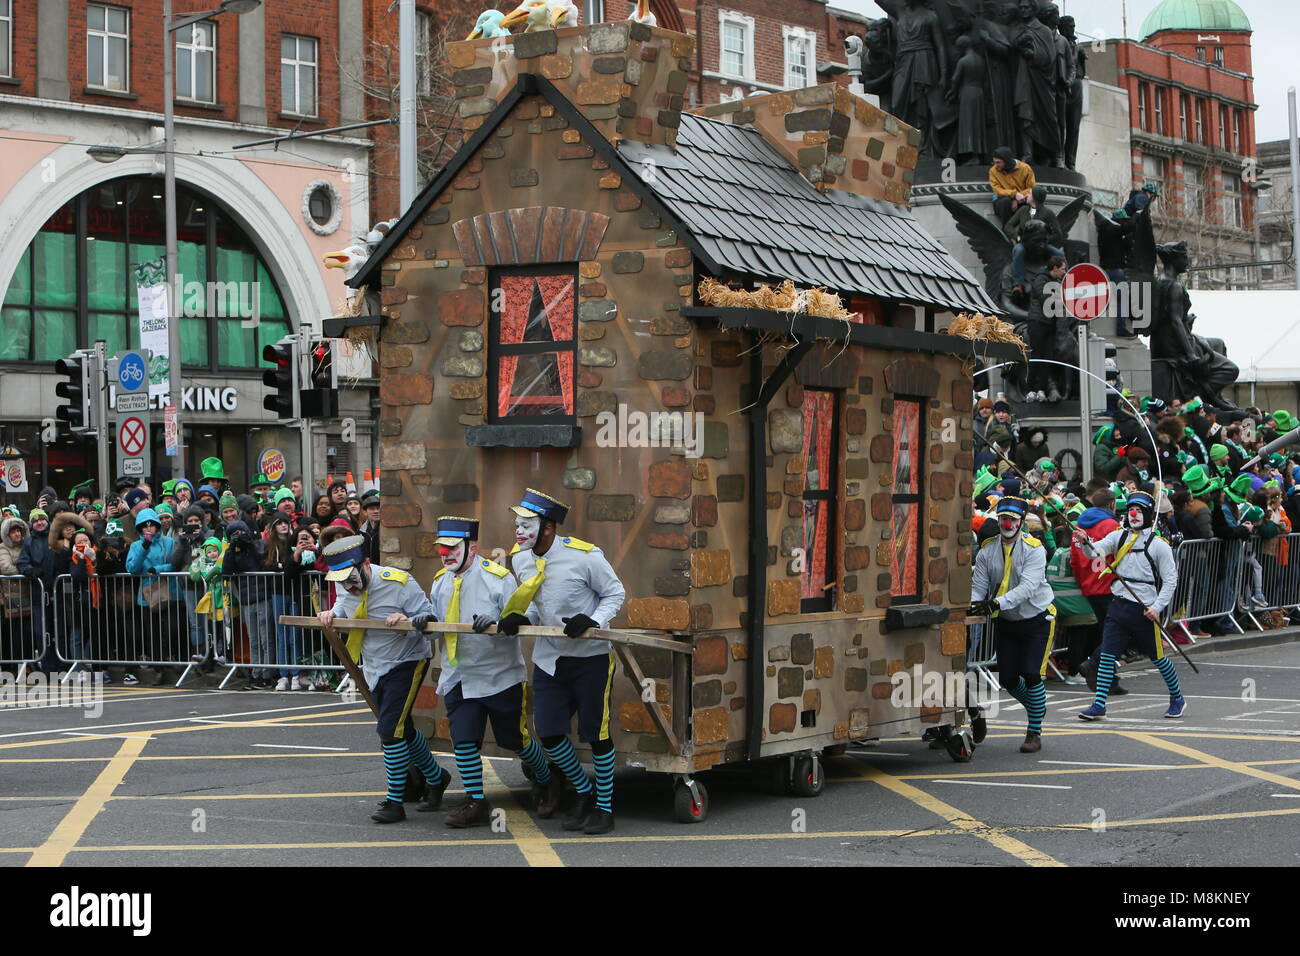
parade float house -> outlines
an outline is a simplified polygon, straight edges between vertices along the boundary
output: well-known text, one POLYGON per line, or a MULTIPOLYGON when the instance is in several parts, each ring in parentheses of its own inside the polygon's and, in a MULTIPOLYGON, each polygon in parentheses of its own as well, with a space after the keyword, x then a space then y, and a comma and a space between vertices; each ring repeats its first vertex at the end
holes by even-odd
MULTIPOLYGON (((572 506, 562 531, 602 547, 627 589, 627 602, 612 627, 672 630, 694 651, 691 656, 638 647, 614 684, 613 737, 622 762, 681 775, 729 762, 780 755, 810 758, 851 741, 961 720, 951 708, 890 703, 895 671, 964 672, 971 561, 971 357, 1015 358, 1012 347, 938 333, 957 312, 996 312, 980 285, 911 216, 906 206, 918 133, 835 84, 755 97, 683 113, 693 40, 636 23, 611 23, 449 44, 447 52, 466 140, 350 282, 384 318, 379 344, 385 564, 410 569, 426 587, 439 567, 433 534, 439 514, 481 516, 483 551, 503 561, 514 540, 510 507, 531 486, 572 506), (706 277, 738 291, 786 282, 838 293, 850 318, 701 303, 697 289, 706 277), (687 412, 693 447, 655 447, 639 424, 662 412, 687 412), (642 700, 648 677, 658 702, 642 700)), ((414 711, 426 729, 447 740, 445 713, 427 684, 414 711)))

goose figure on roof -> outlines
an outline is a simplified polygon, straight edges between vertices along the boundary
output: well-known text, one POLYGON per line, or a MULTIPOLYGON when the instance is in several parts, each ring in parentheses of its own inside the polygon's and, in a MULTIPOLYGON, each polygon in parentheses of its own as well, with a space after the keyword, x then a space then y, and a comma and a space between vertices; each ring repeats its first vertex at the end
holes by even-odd
POLYGON ((578 8, 569 0, 527 0, 504 17, 500 22, 503 27, 511 28, 520 23, 525 23, 524 33, 534 32, 578 25, 580 18, 578 8))
POLYGON ((649 0, 638 0, 630 13, 628 20, 654 27, 658 25, 656 16, 650 9, 649 0))
POLYGON ((482 12, 478 17, 474 27, 466 39, 470 40, 482 37, 494 38, 507 36, 511 36, 509 28, 501 25, 505 15, 501 11, 494 9, 489 9, 482 12))

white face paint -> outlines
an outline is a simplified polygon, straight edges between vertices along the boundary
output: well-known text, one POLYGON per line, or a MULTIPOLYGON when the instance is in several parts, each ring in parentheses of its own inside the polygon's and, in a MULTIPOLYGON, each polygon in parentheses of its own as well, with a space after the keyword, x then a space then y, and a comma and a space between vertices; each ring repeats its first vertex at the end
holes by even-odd
POLYGON ((449 571, 456 574, 461 573, 473 560, 477 553, 477 542, 460 541, 455 546, 439 546, 441 564, 449 571))
POLYGON ((515 528, 516 540, 521 550, 530 550, 536 542, 539 535, 541 518, 537 516, 521 517, 515 516, 515 528))
POLYGON ((359 594, 363 588, 363 579, 359 567, 353 567, 348 577, 341 582, 342 587, 350 594, 359 594))
POLYGON ((1008 539, 1014 539, 1019 534, 1023 520, 1020 516, 1008 513, 999 515, 999 531, 1002 537, 1008 539))
POLYGON ((1145 522, 1145 516, 1142 510, 1136 507, 1130 507, 1127 513, 1130 528, 1134 530, 1141 530, 1145 522))

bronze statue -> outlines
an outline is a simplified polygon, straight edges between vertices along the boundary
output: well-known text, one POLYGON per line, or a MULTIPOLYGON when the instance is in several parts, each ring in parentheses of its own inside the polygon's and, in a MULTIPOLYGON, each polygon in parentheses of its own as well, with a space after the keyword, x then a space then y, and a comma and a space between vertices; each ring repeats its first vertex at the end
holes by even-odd
POLYGON ((1061 16, 1058 26, 1060 34, 1068 43, 1073 67, 1069 86, 1066 92, 1063 123, 1064 133, 1064 152, 1066 168, 1075 171, 1083 102, 1083 80, 1086 75, 1087 52, 1085 46, 1077 42, 1075 31, 1075 19, 1071 16, 1061 16))
POLYGON ((1065 166, 1065 144, 1067 136, 1067 112, 1069 91, 1074 81, 1074 53, 1070 41, 1058 32, 1060 14, 1055 4, 1049 2, 1040 7, 1039 20, 1052 31, 1053 38, 1056 48, 1055 91, 1056 112, 1058 127, 1058 145, 1059 149, 1055 165, 1060 168, 1065 166))
POLYGON ((891 17, 895 39, 895 68, 890 99, 893 113, 902 121, 920 130, 923 137, 922 154, 935 155, 933 118, 937 112, 942 112, 942 97, 948 81, 948 70, 939 18, 924 0, 882 0, 879 4, 891 17))
POLYGON ((1039 19, 1039 10, 1036 0, 1018 0, 1018 22, 1014 42, 1019 57, 1014 88, 1014 98, 1019 129, 1017 154, 1033 165, 1063 166, 1056 103, 1057 51, 1055 32, 1039 19))
POLYGON ((957 104, 957 136, 955 146, 955 155, 959 163, 977 163, 986 155, 985 134, 985 90, 987 75, 985 59, 975 48, 970 37, 962 35, 956 39, 956 48, 959 56, 947 94, 949 101, 957 104))
POLYGON ((882 17, 869 22, 863 40, 865 51, 863 56, 862 83, 865 91, 878 96, 880 108, 888 113, 894 113, 891 99, 894 78, 893 26, 890 18, 882 17))
MULTIPOLYGON (((1151 324, 1146 332, 1150 336, 1153 394, 1166 399, 1179 398, 1187 400, 1198 395, 1207 403, 1218 408, 1236 409, 1235 405, 1223 396, 1222 390, 1236 382, 1239 368, 1223 354, 1215 350, 1208 340, 1193 333, 1189 293, 1178 278, 1190 266, 1186 241, 1160 245, 1156 251, 1165 269, 1153 288, 1151 324)), ((1150 214, 1144 211, 1139 216, 1145 219, 1150 214)))
POLYGON ((1013 97, 1013 82, 1017 55, 1014 46, 1010 24, 1015 14, 1015 5, 997 0, 984 0, 983 17, 976 31, 986 62, 986 142, 1014 144, 1019 136, 1013 97))

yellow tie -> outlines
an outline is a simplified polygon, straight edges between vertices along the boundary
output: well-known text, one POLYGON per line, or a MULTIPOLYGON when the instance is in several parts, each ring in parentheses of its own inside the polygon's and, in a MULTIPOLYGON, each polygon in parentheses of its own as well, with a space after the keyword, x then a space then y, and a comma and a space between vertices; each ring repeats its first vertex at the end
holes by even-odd
POLYGON ((534 598, 543 580, 546 563, 545 559, 540 557, 536 559, 537 574, 522 584, 516 589, 507 602, 502 612, 503 618, 513 613, 524 614, 534 598))
POLYGON ((1113 560, 1110 565, 1103 569, 1098 576, 1110 573, 1115 573, 1120 563, 1132 548, 1140 536, 1140 533, 1129 535, 1117 551, 1113 560))
MULTIPOLYGON (((1005 595, 1009 589, 1012 562, 1011 557, 1014 546, 1014 542, 1011 544, 1003 544, 1004 558, 1004 570, 1000 585, 996 593, 995 598, 1005 595)), ((1000 612, 996 608, 990 616, 997 617, 1000 612)))
MULTIPOLYGON (((347 643, 347 649, 354 662, 359 664, 361 660, 362 648, 364 641, 365 631, 361 629, 354 629, 349 632, 347 643)), ((369 592, 368 588, 364 593, 353 616, 359 620, 367 618, 369 592)))
MULTIPOLYGON (((462 582, 462 578, 456 577, 453 584, 453 589, 447 613, 447 623, 459 623, 459 599, 462 582)), ((457 640, 458 634, 454 632, 444 633, 449 665, 456 666, 457 662, 456 655, 457 640)))

